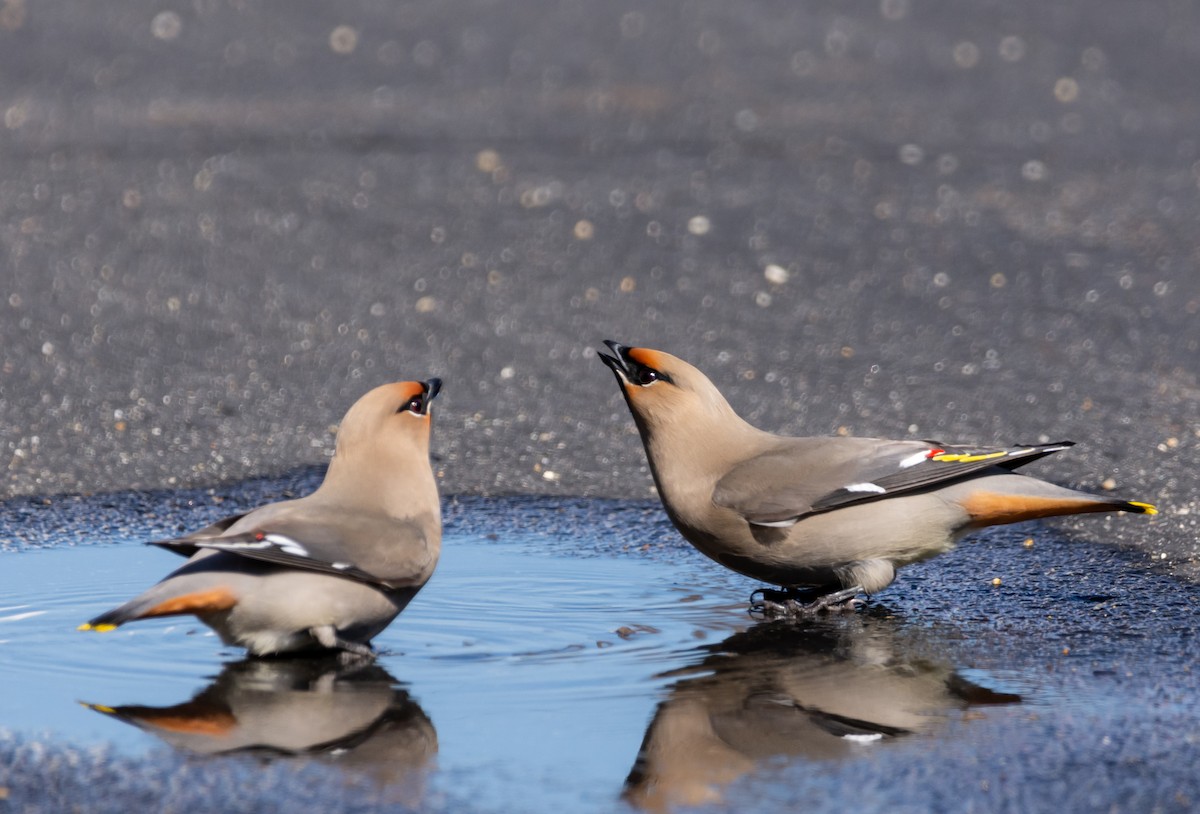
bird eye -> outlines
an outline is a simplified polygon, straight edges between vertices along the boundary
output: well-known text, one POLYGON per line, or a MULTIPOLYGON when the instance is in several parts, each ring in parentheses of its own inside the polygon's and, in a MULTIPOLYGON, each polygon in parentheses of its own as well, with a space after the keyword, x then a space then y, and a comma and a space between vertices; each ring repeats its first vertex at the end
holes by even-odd
POLYGON ((652 369, 646 367, 642 367, 637 370, 636 377, 637 383, 642 386, 647 386, 660 379, 659 373, 652 369))
POLYGON ((406 410, 415 414, 420 415, 423 413, 424 405, 424 400, 422 396, 415 396, 406 403, 401 409, 401 411, 406 410))

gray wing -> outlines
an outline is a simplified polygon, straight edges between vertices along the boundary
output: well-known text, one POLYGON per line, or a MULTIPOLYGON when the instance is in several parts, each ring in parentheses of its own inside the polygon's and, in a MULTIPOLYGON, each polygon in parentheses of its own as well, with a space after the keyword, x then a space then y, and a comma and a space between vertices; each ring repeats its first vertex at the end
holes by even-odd
POLYGON ((232 526, 244 517, 246 513, 225 517, 197 531, 189 533, 183 537, 166 541, 153 541, 145 544, 150 545, 157 545, 167 550, 185 557, 191 557, 199 548, 196 543, 205 539, 218 537, 223 534, 232 526))
POLYGON ((786 527, 807 515, 923 489, 976 475, 992 468, 1011 469, 1071 446, 1072 442, 997 448, 954 447, 928 442, 891 441, 851 438, 799 438, 782 441, 779 447, 739 463, 717 483, 713 495, 714 504, 735 510, 756 525, 786 527))
POLYGON ((433 527, 416 519, 403 520, 381 515, 356 515, 328 510, 324 512, 283 512, 257 511, 244 516, 219 536, 190 535, 179 539, 155 541, 153 545, 168 549, 194 552, 199 549, 218 550, 265 562, 344 577, 387 589, 396 589, 423 581, 436 559, 440 539, 431 539, 425 529, 433 527))

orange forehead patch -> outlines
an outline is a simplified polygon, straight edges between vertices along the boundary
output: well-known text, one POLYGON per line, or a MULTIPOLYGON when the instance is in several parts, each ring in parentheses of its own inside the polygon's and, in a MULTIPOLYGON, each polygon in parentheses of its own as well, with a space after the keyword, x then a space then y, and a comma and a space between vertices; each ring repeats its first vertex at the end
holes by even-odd
POLYGON ((628 350, 628 356, 638 363, 656 370, 662 370, 668 363, 668 359, 667 355, 659 351, 646 348, 632 348, 628 350))
POLYGON ((424 387, 421 381, 406 381, 395 383, 391 385, 397 398, 402 401, 406 401, 414 397, 424 394, 424 387))

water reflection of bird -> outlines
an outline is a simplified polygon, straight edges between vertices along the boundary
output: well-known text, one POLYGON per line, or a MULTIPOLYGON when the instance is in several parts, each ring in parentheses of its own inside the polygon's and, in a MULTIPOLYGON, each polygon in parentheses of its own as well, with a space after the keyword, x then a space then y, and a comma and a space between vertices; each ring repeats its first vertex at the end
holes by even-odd
POLYGON ((667 675, 681 677, 657 709, 626 782, 624 798, 641 808, 654 811, 721 801, 723 788, 772 756, 789 756, 810 760, 834 760, 855 757, 874 742, 931 730, 951 711, 978 705, 1018 703, 1020 696, 992 691, 966 680, 948 664, 906 656, 896 637, 898 626, 891 620, 872 617, 839 619, 804 627, 783 623, 764 623, 703 649, 706 655, 698 664, 667 675))
POLYGON ((436 729, 415 700, 383 668, 372 662, 349 663, 332 655, 324 658, 250 659, 228 664, 212 683, 188 701, 167 707, 85 704, 89 708, 117 718, 153 734, 178 750, 204 755, 251 754, 267 757, 318 756, 388 785, 410 781, 418 782, 438 749, 436 729))

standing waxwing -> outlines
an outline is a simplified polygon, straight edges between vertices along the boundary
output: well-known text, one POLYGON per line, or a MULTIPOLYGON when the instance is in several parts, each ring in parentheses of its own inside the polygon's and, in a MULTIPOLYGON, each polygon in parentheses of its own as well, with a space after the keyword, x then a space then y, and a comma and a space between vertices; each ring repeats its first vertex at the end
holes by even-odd
POLYGON ((359 655, 373 654, 369 644, 404 608, 433 574, 440 553, 441 523, 439 496, 429 461, 430 404, 441 388, 440 379, 384 384, 361 397, 345 415, 338 432, 335 455, 321 485, 307 497, 270 504, 218 522, 183 537, 151 543, 190 558, 185 564, 140 596, 79 626, 81 630, 109 631, 128 621, 153 617, 192 614, 216 631, 225 643, 244 647, 255 656, 315 649, 336 649, 359 655))
POLYGON ((943 553, 973 529, 1051 516, 1110 511, 1157 514, 1153 505, 1066 489, 1011 470, 1072 445, 1068 442, 1000 448, 957 447, 922 441, 895 441, 866 438, 783 437, 759 430, 740 418, 709 379, 695 367, 664 352, 605 341, 613 355, 599 354, 617 378, 641 436, 658 491, 669 517, 684 537, 708 557, 742 574, 784 588, 784 592, 764 592, 763 610, 769 615, 818 611, 878 592, 893 582, 896 568, 943 553), (797 602, 798 589, 822 595, 809 605, 797 602))

